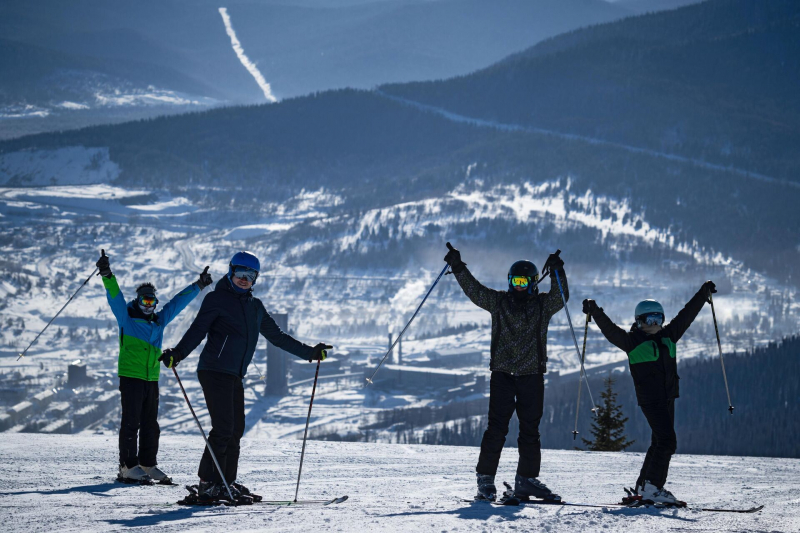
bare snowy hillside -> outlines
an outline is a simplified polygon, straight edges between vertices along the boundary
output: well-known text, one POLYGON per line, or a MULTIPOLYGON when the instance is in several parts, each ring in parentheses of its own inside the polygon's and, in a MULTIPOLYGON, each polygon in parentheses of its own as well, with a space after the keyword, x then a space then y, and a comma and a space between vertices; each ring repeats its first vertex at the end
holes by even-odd
MULTIPOLYGON (((788 532, 800 529, 800 507, 795 490, 800 460, 679 455, 673 458, 668 486, 693 507, 747 508, 763 504, 766 508, 755 514, 712 513, 689 509, 673 510, 537 506, 505 507, 459 501, 473 496, 476 448, 455 447, 309 442, 298 498, 332 498, 348 494, 349 501, 328 507, 278 508, 257 504, 249 507, 223 508, 182 507, 174 504, 187 493, 180 484, 196 483, 195 471, 204 443, 199 435, 162 438, 160 466, 173 475, 179 486, 138 487, 113 483, 116 469, 116 437, 112 435, 49 436, 39 435, 4 436, 0 454, 0 518, 5 532, 49 531, 188 531, 210 530, 306 531, 557 531, 561 532, 622 531, 629 533, 664 531, 763 531, 788 532)), ((569 501, 612 504, 624 495, 622 488, 634 482, 642 454, 557 451, 543 452, 542 479, 569 501)), ((258 439, 244 439, 239 479, 268 499, 293 499, 301 442, 258 439)), ((506 449, 497 478, 513 480, 516 451, 506 449)))

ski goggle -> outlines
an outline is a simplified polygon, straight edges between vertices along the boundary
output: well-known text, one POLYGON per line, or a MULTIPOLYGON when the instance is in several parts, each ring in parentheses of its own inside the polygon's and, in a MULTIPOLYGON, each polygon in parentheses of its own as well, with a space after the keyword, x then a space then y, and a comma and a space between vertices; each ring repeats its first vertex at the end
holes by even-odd
POLYGON ((140 306, 147 307, 154 307, 158 304, 158 299, 154 296, 139 296, 137 301, 140 306))
POLYGON ((638 316, 637 318, 638 322, 643 325, 654 325, 659 326, 663 325, 665 316, 661 313, 656 312, 638 316))
POLYGON ((531 282, 531 278, 527 276, 514 276, 509 278, 510 284, 514 287, 527 288, 531 282))
POLYGON ((255 282, 258 276, 258 271, 247 267, 237 266, 233 266, 233 276, 240 279, 245 279, 251 283, 255 282))

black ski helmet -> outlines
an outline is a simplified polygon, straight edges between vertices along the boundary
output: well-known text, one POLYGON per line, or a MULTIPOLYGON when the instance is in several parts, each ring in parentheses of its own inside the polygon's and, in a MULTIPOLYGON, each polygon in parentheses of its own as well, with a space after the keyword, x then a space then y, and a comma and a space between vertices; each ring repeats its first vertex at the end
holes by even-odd
POLYGON ((511 283, 512 278, 518 276, 525 276, 530 278, 527 292, 530 294, 534 294, 538 292, 538 288, 537 283, 539 279, 539 270, 531 261, 525 260, 519 260, 511 266, 508 272, 508 292, 514 292, 514 289, 511 283))

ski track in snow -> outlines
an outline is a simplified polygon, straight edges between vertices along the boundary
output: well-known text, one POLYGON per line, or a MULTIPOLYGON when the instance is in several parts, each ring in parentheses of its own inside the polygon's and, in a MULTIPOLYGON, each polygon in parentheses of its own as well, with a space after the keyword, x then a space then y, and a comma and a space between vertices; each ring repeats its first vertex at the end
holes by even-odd
POLYGON ((231 40, 232 47, 239 60, 246 69, 253 77, 263 93, 266 100, 272 103, 277 102, 277 98, 272 94, 271 87, 257 67, 246 55, 240 42, 237 37, 232 25, 230 17, 225 7, 220 7, 218 10, 222 18, 227 33, 231 40))
POLYGON ((576 134, 570 134, 536 127, 496 122, 467 116, 452 112, 445 109, 404 98, 388 94, 380 90, 375 90, 375 93, 386 98, 415 108, 424 111, 432 112, 454 122, 470 124, 474 126, 494 128, 505 131, 518 131, 548 135, 568 140, 577 140, 600 146, 621 149, 635 153, 648 155, 691 165, 710 170, 727 172, 769 183, 793 188, 800 189, 800 183, 793 182, 733 167, 715 164, 700 160, 662 152, 654 150, 576 134))
MULTIPOLYGON (((199 531, 438 531, 556 531, 560 532, 621 531, 628 533, 663 531, 797 531, 800 526, 800 503, 795 492, 800 469, 800 459, 676 455, 673 459, 668 484, 677 496, 699 507, 747 508, 764 503, 764 511, 752 514, 709 513, 692 510, 557 507, 553 506, 502 507, 458 501, 474 494, 474 469, 478 448, 308 441, 299 498, 332 498, 348 494, 348 502, 327 507, 277 508, 260 505, 232 508, 183 507, 174 504, 187 493, 182 485, 197 482, 195 471, 204 445, 201 436, 162 436, 158 465, 173 477, 178 486, 134 486, 115 483, 117 456, 117 435, 66 435, 18 434, 4 435, 0 455, 0 515, 6 532, 51 531, 199 531)), ((608 504, 617 502, 623 494, 622 488, 634 482, 643 454, 543 450, 542 480, 569 501, 608 504)), ((244 438, 238 478, 267 499, 291 499, 294 495, 301 442, 244 438)), ((517 457, 516 449, 505 449, 496 481, 513 480, 517 457)))

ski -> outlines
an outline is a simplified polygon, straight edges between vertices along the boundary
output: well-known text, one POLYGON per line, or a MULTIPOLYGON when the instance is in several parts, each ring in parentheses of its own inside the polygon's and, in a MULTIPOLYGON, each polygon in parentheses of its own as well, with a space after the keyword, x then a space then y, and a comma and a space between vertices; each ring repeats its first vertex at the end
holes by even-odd
POLYGON ((131 485, 149 486, 154 485, 154 481, 150 478, 138 480, 129 478, 125 478, 120 475, 118 475, 116 479, 117 482, 120 483, 131 485))
POLYGON ((467 498, 460 498, 460 501, 467 503, 485 503, 490 504, 496 506, 516 506, 520 505, 520 500, 514 497, 508 498, 502 498, 498 500, 489 500, 481 498, 465 499, 467 498))
POLYGON ((345 501, 350 497, 346 495, 344 496, 327 500, 326 499, 314 500, 299 500, 295 501, 291 500, 263 500, 257 503, 276 506, 291 506, 314 505, 319 505, 324 506, 343 503, 345 501))
POLYGON ((515 498, 518 502, 515 504, 502 503, 503 500, 494 501, 473 499, 460 499, 460 501, 468 503, 481 502, 489 503, 496 506, 511 505, 542 505, 565 506, 597 508, 607 508, 611 507, 623 509, 623 508, 634 509, 646 509, 650 508, 657 509, 685 509, 694 511, 711 512, 750 513, 755 513, 761 511, 764 507, 764 505, 748 508, 739 509, 691 507, 687 505, 678 506, 672 505, 656 505, 647 503, 635 504, 626 504, 622 503, 608 504, 598 504, 535 499, 531 500, 520 500, 515 498))

